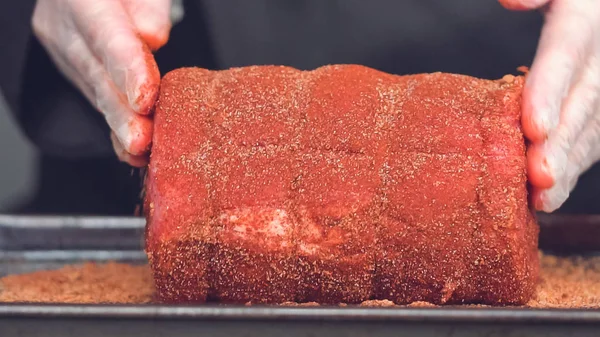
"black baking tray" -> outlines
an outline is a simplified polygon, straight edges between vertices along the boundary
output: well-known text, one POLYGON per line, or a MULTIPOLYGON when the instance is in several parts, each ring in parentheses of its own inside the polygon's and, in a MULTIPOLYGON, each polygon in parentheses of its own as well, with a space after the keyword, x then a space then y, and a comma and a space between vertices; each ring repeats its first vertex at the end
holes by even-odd
MULTIPOLYGON (((600 336, 600 310, 584 309, 555 310, 551 309, 439 307, 430 308, 307 307, 249 306, 220 305, 178 306, 150 305, 98 305, 6 304, 0 303, 0 336, 174 336, 445 336, 600 336)), ((67 264, 89 261, 118 261, 132 263, 146 263, 142 242, 144 222, 143 218, 85 217, 53 217, 0 215, 0 276, 46 269, 55 269, 67 264)), ((600 227, 600 216, 540 215, 540 247, 559 254, 595 254, 600 248, 600 227)))

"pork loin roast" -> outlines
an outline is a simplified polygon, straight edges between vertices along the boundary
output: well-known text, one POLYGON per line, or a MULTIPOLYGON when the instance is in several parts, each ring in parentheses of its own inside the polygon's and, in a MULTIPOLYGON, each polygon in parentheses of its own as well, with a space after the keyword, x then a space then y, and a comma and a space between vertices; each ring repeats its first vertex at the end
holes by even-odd
POLYGON ((145 185, 146 249, 153 270, 159 299, 166 302, 188 303, 212 300, 234 303, 279 303, 283 302, 356 303, 371 299, 387 299, 399 304, 420 301, 438 303, 523 304, 532 296, 538 274, 537 225, 527 203, 525 143, 520 127, 520 97, 524 78, 508 75, 496 81, 442 73, 395 76, 357 65, 334 65, 306 72, 283 66, 256 66, 217 71, 186 67, 168 73, 162 81, 154 119, 155 125, 152 152, 145 185))

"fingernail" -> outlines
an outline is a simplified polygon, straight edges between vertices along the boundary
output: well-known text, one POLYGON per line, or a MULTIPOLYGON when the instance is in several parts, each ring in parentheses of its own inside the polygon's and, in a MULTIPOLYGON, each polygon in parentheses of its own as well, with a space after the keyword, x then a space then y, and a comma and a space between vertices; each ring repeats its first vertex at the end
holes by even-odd
POLYGON ((138 99, 140 93, 138 81, 138 77, 129 73, 128 71, 127 76, 127 97, 129 105, 135 112, 139 112, 139 108, 138 99))
POLYGON ((143 57, 136 57, 129 65, 129 69, 125 72, 126 80, 126 93, 128 102, 130 106, 136 113, 140 112, 141 105, 143 100, 141 96, 144 94, 142 91, 148 79, 147 75, 148 68, 146 61, 143 57))

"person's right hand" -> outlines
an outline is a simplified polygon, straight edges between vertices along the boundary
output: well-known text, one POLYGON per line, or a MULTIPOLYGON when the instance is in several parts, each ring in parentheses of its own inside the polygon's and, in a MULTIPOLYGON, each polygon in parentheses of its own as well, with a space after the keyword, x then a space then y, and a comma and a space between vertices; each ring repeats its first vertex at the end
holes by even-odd
POLYGON ((600 160, 600 1, 594 0, 500 0, 501 5, 513 10, 529 10, 542 9, 545 20, 537 50, 531 69, 526 77, 526 82, 523 92, 522 113, 522 124, 524 133, 530 142, 528 153, 528 175, 532 188, 532 202, 536 209, 551 212, 559 208, 566 200, 578 181, 579 176, 600 160))
POLYGON ((171 0, 38 0, 33 14, 32 25, 36 36, 47 50, 60 71, 70 80, 105 117, 112 131, 111 136, 115 150, 120 159, 136 166, 144 166, 147 162, 147 155, 152 137, 152 120, 149 115, 157 97, 160 80, 160 74, 150 49, 156 50, 167 42, 171 27, 170 14, 171 0))

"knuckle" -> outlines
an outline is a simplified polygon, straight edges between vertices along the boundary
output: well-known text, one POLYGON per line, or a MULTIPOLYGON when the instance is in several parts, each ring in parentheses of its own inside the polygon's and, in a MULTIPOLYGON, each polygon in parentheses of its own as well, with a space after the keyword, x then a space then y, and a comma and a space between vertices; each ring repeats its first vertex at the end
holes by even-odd
POLYGON ((106 46, 107 50, 112 52, 120 56, 130 56, 123 52, 125 51, 132 50, 139 48, 141 44, 138 40, 133 37, 130 31, 122 30, 113 32, 115 33, 106 39, 106 46))
POLYGON ((132 38, 130 34, 116 34, 108 39, 106 47, 102 56, 103 63, 110 69, 123 71, 129 69, 136 71, 139 69, 139 64, 144 62, 141 42, 134 38, 132 38))
POLYGON ((49 27, 45 18, 36 10, 33 15, 31 21, 31 25, 32 31, 34 36, 37 37, 40 42, 46 42, 53 35, 48 33, 49 27))

